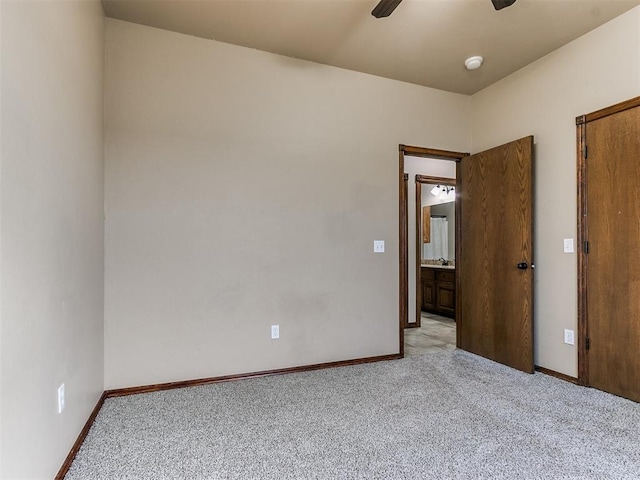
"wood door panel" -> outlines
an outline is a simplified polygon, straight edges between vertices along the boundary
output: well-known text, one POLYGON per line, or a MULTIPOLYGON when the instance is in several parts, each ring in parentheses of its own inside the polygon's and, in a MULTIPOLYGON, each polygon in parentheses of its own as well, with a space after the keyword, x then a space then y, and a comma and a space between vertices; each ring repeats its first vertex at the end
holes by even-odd
POLYGON ((532 235, 533 213, 532 188, 532 159, 533 137, 528 137, 462 159, 460 167, 459 192, 461 222, 460 245, 461 258, 457 260, 460 290, 458 325, 460 332, 460 348, 527 372, 533 372, 533 273, 531 269, 521 270, 516 267, 518 263, 525 262, 530 266, 533 260, 532 235))
POLYGON ((422 308, 424 310, 433 310, 436 308, 435 301, 435 281, 431 280, 425 280, 422 284, 423 299, 422 308))
POLYGON ((451 314, 455 313, 455 289, 454 284, 450 283, 437 283, 437 292, 436 296, 437 300, 436 310, 451 314))
POLYGON ((640 106, 589 122, 586 126, 587 156, 587 239, 589 243, 586 284, 587 334, 590 340, 588 355, 588 382, 590 386, 635 400, 640 401, 640 295, 640 193, 638 189, 640 178, 640 106))

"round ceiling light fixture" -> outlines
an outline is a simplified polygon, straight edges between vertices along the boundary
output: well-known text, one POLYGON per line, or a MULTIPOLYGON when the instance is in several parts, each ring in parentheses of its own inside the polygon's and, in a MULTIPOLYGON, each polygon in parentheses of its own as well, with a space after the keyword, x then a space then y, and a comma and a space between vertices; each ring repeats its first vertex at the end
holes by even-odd
POLYGON ((465 67, 469 70, 474 70, 478 68, 482 65, 483 61, 483 57, 481 56, 474 56, 467 58, 465 61, 465 67))

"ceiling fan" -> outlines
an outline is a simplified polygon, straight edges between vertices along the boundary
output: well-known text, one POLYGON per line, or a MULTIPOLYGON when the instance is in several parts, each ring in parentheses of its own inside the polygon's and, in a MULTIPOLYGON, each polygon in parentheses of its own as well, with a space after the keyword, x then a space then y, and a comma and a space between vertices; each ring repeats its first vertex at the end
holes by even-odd
MULTIPOLYGON (((402 0, 380 0, 380 1, 371 13, 374 17, 378 18, 387 17, 393 12, 402 0)), ((493 5, 496 10, 500 10, 506 7, 508 7, 514 4, 516 0, 491 0, 493 5)))

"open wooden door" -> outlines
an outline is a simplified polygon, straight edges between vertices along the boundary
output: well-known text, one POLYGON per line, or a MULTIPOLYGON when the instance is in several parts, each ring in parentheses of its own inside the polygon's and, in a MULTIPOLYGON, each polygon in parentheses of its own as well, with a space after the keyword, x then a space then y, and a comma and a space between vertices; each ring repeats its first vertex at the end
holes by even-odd
POLYGON ((578 228, 583 247, 579 257, 579 379, 581 383, 640 402, 640 293, 640 189, 640 97, 578 118, 579 166, 579 213, 578 228))
POLYGON ((457 203, 460 229, 457 244, 457 303, 456 310, 458 347, 525 372, 533 373, 533 243, 532 236, 533 214, 533 164, 532 159, 533 137, 529 136, 511 143, 463 158, 458 165, 457 203))

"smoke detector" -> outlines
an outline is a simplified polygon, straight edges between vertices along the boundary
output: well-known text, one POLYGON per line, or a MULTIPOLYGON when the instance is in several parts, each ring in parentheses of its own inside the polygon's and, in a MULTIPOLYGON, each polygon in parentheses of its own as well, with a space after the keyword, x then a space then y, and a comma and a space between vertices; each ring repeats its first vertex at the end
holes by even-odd
POLYGON ((474 56, 467 58, 465 61, 465 67, 469 70, 474 70, 478 68, 482 65, 483 61, 483 57, 481 56, 474 56))

